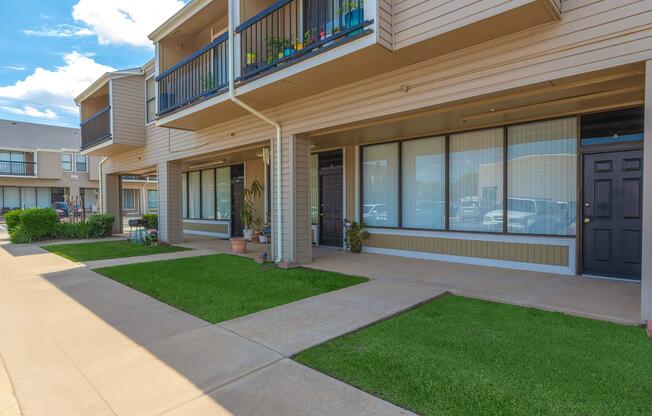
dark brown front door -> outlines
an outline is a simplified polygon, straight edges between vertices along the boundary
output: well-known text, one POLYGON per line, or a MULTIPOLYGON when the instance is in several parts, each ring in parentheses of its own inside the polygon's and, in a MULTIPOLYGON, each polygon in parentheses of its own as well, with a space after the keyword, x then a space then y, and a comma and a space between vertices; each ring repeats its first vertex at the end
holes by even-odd
POLYGON ((613 277, 635 280, 640 280, 641 268, 641 248, 643 159, 641 150, 591 154, 584 155, 583 222, 583 244, 582 252, 583 273, 593 275, 613 277))
POLYGON ((320 207, 320 230, 319 234, 320 238, 320 244, 330 246, 342 247, 343 241, 343 183, 342 160, 342 151, 320 155, 319 162, 320 166, 319 173, 320 207))

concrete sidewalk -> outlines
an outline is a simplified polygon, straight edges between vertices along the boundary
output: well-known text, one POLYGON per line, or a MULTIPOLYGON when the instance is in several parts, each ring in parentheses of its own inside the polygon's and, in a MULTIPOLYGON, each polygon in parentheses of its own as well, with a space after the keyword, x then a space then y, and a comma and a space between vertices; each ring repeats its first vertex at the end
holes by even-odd
POLYGON ((409 412, 292 361, 286 356, 307 347, 366 325, 429 297, 411 284, 386 286, 384 282, 373 282, 297 302, 218 325, 212 325, 93 272, 89 269, 33 246, 16 246, 0 243, 0 334, 0 354, 5 364, 10 383, 0 383, 0 400, 11 397, 11 386, 24 415, 241 415, 342 415, 401 415, 409 412), (387 290, 403 293, 392 302, 387 290), (275 330, 268 330, 269 321, 276 324, 275 330))

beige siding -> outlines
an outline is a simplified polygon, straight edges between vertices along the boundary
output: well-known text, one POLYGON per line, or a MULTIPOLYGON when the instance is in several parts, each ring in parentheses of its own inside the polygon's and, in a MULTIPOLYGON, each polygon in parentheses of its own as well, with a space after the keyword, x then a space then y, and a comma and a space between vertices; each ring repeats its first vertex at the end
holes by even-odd
POLYGON ((569 251, 568 246, 488 241, 468 240, 463 240, 447 238, 439 238, 372 234, 366 245, 368 247, 458 256, 528 263, 565 267, 569 265, 569 251))
POLYGON ((99 164, 102 158, 90 156, 88 158, 88 166, 89 180, 94 181, 98 181, 99 179, 99 164))
POLYGON ((184 220, 183 225, 184 230, 191 231, 209 232, 211 233, 228 234, 229 232, 229 224, 209 223, 198 223, 184 220))
POLYGON ((102 200, 101 204, 103 213, 115 216, 113 228, 113 233, 120 233, 122 230, 122 211, 121 207, 122 203, 121 192, 121 181, 119 175, 112 174, 108 175, 103 175, 103 182, 102 186, 103 190, 102 200))
POLYGON ((183 241, 182 204, 181 163, 177 162, 164 162, 157 165, 158 197, 159 231, 161 240, 171 244, 183 241))
POLYGON ((394 48, 394 29, 393 25, 394 19, 394 2, 397 0, 377 0, 377 35, 378 43, 384 47, 391 50, 394 48))
MULTIPOLYGON (((565 13, 562 22, 518 33, 438 59, 421 63, 358 83, 290 103, 265 112, 281 121, 285 134, 295 134, 407 111, 417 110, 482 95, 549 81, 559 78, 636 62, 652 56, 652 28, 648 25, 652 17, 652 1, 608 0, 590 3, 580 7, 579 0, 567 1, 563 7, 576 6, 565 13), (408 94, 400 87, 410 86, 408 94)), ((248 116, 195 132, 148 127, 147 147, 111 157, 107 165, 107 172, 151 166, 161 160, 171 160, 267 140, 274 135, 274 129, 252 116, 248 116)))
POLYGON ((394 43, 395 49, 399 49, 427 39, 442 35, 515 9, 541 1, 550 1, 548 0, 485 0, 481 1, 469 0, 437 0, 433 1, 413 0, 394 1, 393 27, 394 43))
POLYGON ((138 146, 143 146, 145 142, 146 109, 145 102, 145 88, 144 77, 140 76, 133 76, 111 80, 112 94, 112 105, 113 143, 120 144, 138 146))
POLYGON ((80 118, 82 122, 101 111, 109 106, 109 97, 105 95, 106 96, 95 98, 89 98, 83 101, 80 105, 80 118))
POLYGON ((39 179, 62 179, 63 175, 62 169, 61 156, 61 152, 55 152, 39 151, 37 154, 37 174, 39 179))
POLYGON ((356 168, 356 146, 346 146, 344 153, 344 166, 346 174, 346 200, 345 219, 351 220, 355 220, 355 177, 357 169, 356 168))

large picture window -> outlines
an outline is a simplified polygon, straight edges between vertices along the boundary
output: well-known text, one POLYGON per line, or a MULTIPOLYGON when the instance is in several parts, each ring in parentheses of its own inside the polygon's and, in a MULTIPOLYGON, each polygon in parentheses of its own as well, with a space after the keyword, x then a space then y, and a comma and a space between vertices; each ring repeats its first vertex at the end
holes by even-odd
POLYGON ((407 141, 402 143, 402 227, 444 230, 445 224, 445 137, 427 138, 407 141))
POLYGON ((200 219, 201 200, 200 189, 200 174, 199 170, 194 172, 189 172, 188 175, 188 218, 195 219, 200 219))
POLYGON ((509 233, 525 234, 575 235, 577 178, 577 125, 575 117, 559 120, 533 123, 509 127, 508 132, 508 202, 507 220, 509 233))
POLYGON ((231 182, 230 167, 225 167, 216 169, 217 185, 217 219, 222 220, 231 220, 231 182))
POLYGON ((201 201, 202 209, 201 211, 202 219, 215 219, 215 170, 213 169, 201 171, 202 203, 201 201))
POLYGON ((397 227, 399 216, 398 208, 399 168, 399 157, 398 153, 399 143, 389 143, 363 147, 362 173, 363 179, 363 209, 362 213, 364 223, 369 226, 397 227))
POLYGON ((458 231, 503 232, 503 213, 502 209, 503 189, 503 129, 491 129, 451 135, 449 139, 450 153, 449 158, 449 229, 458 231))

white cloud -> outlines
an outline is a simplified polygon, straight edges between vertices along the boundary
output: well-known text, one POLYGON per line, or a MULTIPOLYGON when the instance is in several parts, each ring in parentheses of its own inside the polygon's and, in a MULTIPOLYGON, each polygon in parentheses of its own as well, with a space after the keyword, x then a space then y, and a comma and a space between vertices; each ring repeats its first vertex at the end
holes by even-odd
POLYGON ((26 71, 27 69, 27 67, 20 65, 7 65, 2 67, 5 69, 15 71, 26 71))
POLYGON ((144 47, 152 47, 151 41, 146 36, 174 14, 184 5, 184 1, 176 0, 80 0, 73 8, 73 19, 86 24, 97 36, 100 44, 126 44, 144 47))
POLYGON ((0 109, 12 114, 30 117, 42 119, 46 119, 50 120, 58 118, 57 113, 52 110, 47 108, 42 111, 32 106, 26 106, 21 107, 1 106, 0 105, 0 109))
POLYGON ((43 27, 37 30, 33 29, 25 29, 21 31, 28 36, 46 37, 65 38, 87 36, 93 36, 94 32, 87 28, 66 24, 60 24, 53 27, 43 27))
POLYGON ((90 57, 74 51, 63 56, 65 64, 52 70, 38 68, 30 75, 12 85, 6 86, 0 86, 0 97, 17 101, 27 104, 14 105, 10 106, 26 112, 31 111, 35 117, 51 117, 47 110, 34 112, 25 108, 29 107, 42 106, 58 112, 73 114, 77 112, 73 99, 104 73, 114 71, 112 67, 97 63, 90 57))

